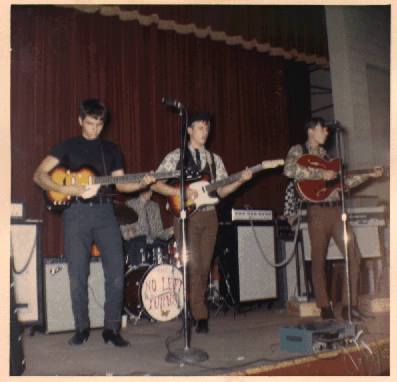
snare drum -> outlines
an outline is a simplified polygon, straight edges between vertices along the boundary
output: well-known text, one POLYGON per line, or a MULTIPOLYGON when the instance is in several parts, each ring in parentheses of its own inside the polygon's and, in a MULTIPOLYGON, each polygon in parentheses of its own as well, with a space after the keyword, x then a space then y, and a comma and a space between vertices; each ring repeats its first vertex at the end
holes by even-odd
POLYGON ((159 321, 168 321, 177 317, 180 313, 183 307, 183 280, 182 273, 174 266, 167 264, 151 266, 146 265, 130 268, 125 277, 125 282, 124 299, 125 309, 133 314, 138 315, 143 312, 149 317, 159 321))

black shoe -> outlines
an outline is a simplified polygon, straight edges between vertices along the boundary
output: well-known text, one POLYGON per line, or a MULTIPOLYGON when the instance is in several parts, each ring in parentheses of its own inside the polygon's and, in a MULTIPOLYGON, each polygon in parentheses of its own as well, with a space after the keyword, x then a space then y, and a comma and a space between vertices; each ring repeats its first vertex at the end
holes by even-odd
POLYGON ((129 342, 124 340, 121 336, 119 331, 115 330, 107 329, 105 328, 103 331, 102 336, 106 344, 110 341, 114 346, 119 347, 127 347, 131 346, 129 342))
POLYGON ((90 334, 89 331, 89 329, 84 329, 82 330, 76 330, 73 336, 68 342, 69 345, 80 345, 84 342, 87 341, 90 334))
POLYGON ((331 308, 332 307, 324 307, 326 308, 321 308, 321 318, 324 320, 335 319, 335 317, 331 308))
MULTIPOLYGON (((351 307, 351 321, 354 321, 359 322, 364 321, 370 319, 370 317, 361 312, 357 307, 351 307)), ((350 320, 348 318, 348 307, 342 307, 341 315, 344 320, 346 321, 350 320)))
POLYGON ((208 320, 206 319, 200 319, 202 320, 198 320, 196 328, 196 332, 199 333, 208 333, 209 329, 208 328, 208 320))

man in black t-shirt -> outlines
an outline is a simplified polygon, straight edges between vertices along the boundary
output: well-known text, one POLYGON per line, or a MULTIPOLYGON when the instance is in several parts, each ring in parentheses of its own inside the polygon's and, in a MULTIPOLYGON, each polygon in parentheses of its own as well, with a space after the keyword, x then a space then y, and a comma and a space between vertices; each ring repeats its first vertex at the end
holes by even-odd
MULTIPOLYGON (((56 145, 35 171, 34 180, 42 189, 75 197, 75 199, 63 213, 62 220, 64 239, 64 251, 68 265, 71 299, 76 331, 69 341, 69 345, 79 345, 88 339, 90 326, 88 310, 88 280, 91 248, 94 241, 101 254, 105 280, 104 329, 102 335, 105 343, 111 342, 118 347, 126 347, 131 345, 120 336, 120 328, 124 283, 124 262, 120 230, 114 214, 111 186, 104 187, 97 196, 95 187, 78 184, 65 185, 56 183, 51 177, 50 173, 58 165, 64 166, 73 172, 85 167, 92 169, 100 176, 124 176, 121 153, 117 144, 101 139, 100 135, 107 118, 107 107, 98 100, 86 100, 80 104, 78 121, 82 128, 82 134, 74 138, 65 140, 56 145)), ((145 188, 156 180, 153 176, 146 176, 142 181, 130 183, 119 183, 115 185, 120 192, 133 192, 145 188)))

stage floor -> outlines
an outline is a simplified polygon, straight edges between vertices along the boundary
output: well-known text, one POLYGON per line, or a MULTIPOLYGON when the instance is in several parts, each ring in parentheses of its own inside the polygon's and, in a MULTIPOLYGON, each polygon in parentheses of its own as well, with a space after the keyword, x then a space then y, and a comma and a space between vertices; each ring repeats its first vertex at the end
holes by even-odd
MULTIPOLYGON (((122 336, 132 344, 131 348, 119 349, 110 344, 105 345, 101 337, 102 329, 93 329, 88 341, 82 345, 73 347, 66 344, 73 332, 47 334, 37 331, 32 337, 28 328, 24 330, 22 339, 26 364, 23 376, 202 376, 239 375, 388 375, 390 368, 390 313, 373 313, 374 318, 356 326, 356 331, 363 330, 358 342, 339 349, 317 352, 314 356, 280 349, 280 327, 293 327, 305 323, 322 322, 319 317, 302 318, 284 309, 275 308, 265 303, 244 305, 238 314, 232 309, 225 313, 221 311, 215 316, 216 308, 210 309, 209 334, 197 334, 192 329, 190 340, 186 340, 183 329, 183 319, 179 318, 166 322, 152 322, 144 317, 135 323, 130 320, 126 328, 122 328, 122 336), (207 360, 194 363, 167 362, 165 357, 176 350, 183 353, 203 353, 209 355, 207 360)), ((340 318, 338 310, 336 310, 338 323, 340 318)))

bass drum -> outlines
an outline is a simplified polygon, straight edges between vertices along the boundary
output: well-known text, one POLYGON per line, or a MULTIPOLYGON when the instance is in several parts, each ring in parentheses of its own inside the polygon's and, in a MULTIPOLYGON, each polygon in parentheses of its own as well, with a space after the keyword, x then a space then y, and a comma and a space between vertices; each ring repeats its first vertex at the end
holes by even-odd
POLYGON ((128 270, 125 276, 124 303, 126 311, 131 314, 140 316, 144 312, 148 317, 158 321, 169 321, 177 317, 180 313, 183 307, 183 277, 181 271, 174 266, 167 264, 162 265, 133 267, 128 270))

